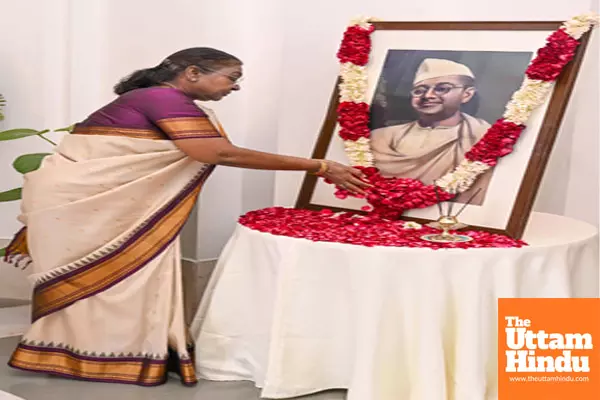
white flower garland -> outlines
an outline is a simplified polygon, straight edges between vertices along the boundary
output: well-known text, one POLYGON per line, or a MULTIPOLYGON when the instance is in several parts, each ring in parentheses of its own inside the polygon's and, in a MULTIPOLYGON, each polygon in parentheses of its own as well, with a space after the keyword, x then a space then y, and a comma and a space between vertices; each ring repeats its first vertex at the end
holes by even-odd
MULTIPOLYGON (((513 95, 506 107, 503 117, 506 121, 521 125, 528 121, 532 113, 547 100, 555 83, 525 78, 521 86, 513 95)), ((492 167, 480 161, 472 161, 465 159, 457 167, 454 171, 448 173, 436 181, 436 185, 451 194, 462 193, 470 188, 478 176, 492 167)), ((340 91, 340 102, 347 102, 362 103, 366 102, 366 93, 368 86, 367 67, 355 65, 351 63, 343 63, 340 70, 341 82, 339 87, 340 91)), ((374 165, 370 147, 370 140, 366 138, 361 138, 356 141, 344 140, 344 148, 352 166, 370 167, 374 165)), ((580 39, 582 35, 598 23, 598 15, 594 13, 588 13, 573 18, 562 25, 565 32, 575 39, 580 39)), ((349 26, 358 26, 364 29, 370 29, 372 18, 360 17, 353 20, 349 26)))
POLYGON ((364 137, 355 141, 345 140, 344 143, 346 154, 349 158, 352 166, 358 166, 369 167, 373 165, 373 156, 370 149, 370 143, 369 139, 364 137))
POLYGON ((340 102, 348 102, 361 103, 366 102, 366 94, 368 83, 367 71, 365 66, 360 66, 350 63, 342 63, 340 74, 342 78, 342 84, 340 84, 340 102))

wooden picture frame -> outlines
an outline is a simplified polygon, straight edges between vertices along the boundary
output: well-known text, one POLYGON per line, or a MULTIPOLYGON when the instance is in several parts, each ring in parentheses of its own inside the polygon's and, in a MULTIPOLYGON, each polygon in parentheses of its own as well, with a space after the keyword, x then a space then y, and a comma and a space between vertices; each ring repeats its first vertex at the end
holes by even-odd
MULTIPOLYGON (((508 235, 514 238, 521 238, 526 227, 552 149, 575 83, 589 40, 589 31, 580 40, 580 44, 573 59, 564 69, 556 81, 534 143, 513 204, 504 226, 491 226, 484 224, 474 224, 464 221, 470 228, 508 235)), ((552 21, 538 21, 534 22, 373 22, 374 33, 390 31, 460 31, 468 35, 477 31, 496 32, 500 31, 541 32, 552 32, 561 27, 562 22, 552 21)), ((337 109, 339 102, 339 90, 340 78, 338 78, 334 88, 324 122, 312 154, 313 159, 326 159, 336 130, 337 109)), ((336 211, 346 211, 365 213, 358 208, 345 207, 342 200, 339 205, 321 204, 312 200, 320 178, 306 173, 299 193, 295 207, 302 209, 318 210, 326 208, 336 211)), ((409 215, 401 218, 426 224, 434 218, 423 218, 409 215)), ((546 43, 542 40, 537 47, 530 50, 533 54, 546 43)), ((502 168, 503 160, 501 159, 495 168, 502 168)))

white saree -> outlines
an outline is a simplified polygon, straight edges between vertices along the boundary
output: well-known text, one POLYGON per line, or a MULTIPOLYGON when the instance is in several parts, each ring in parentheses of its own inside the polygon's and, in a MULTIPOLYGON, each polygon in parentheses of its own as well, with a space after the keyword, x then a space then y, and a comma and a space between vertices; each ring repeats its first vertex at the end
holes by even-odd
POLYGON ((21 220, 25 226, 7 250, 12 258, 30 255, 34 286, 32 326, 10 359, 9 365, 18 369, 92 381, 126 383, 149 386, 165 383, 168 371, 179 373, 184 384, 197 383, 194 369, 193 348, 184 320, 179 237, 180 231, 194 205, 203 182, 210 174, 214 166, 193 161, 177 148, 171 140, 130 135, 120 134, 83 131, 66 136, 54 154, 45 159, 41 168, 25 176, 21 220))

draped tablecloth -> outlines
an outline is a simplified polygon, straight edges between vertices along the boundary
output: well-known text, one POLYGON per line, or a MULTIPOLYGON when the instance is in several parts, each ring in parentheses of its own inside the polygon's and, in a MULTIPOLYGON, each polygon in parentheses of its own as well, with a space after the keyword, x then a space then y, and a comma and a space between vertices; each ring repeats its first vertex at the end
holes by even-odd
POLYGON ((287 398, 335 388, 348 389, 348 400, 485 400, 497 398, 497 299, 501 297, 599 297, 598 239, 596 228, 585 223, 555 215, 534 213, 524 237, 529 246, 521 248, 445 249, 370 247, 333 243, 315 242, 263 233, 238 225, 219 260, 192 326, 197 348, 196 364, 201 378, 219 381, 250 380, 260 387, 264 398, 287 398))
POLYGON ((0 400, 25 400, 19 397, 18 397, 6 392, 0 391, 0 400))

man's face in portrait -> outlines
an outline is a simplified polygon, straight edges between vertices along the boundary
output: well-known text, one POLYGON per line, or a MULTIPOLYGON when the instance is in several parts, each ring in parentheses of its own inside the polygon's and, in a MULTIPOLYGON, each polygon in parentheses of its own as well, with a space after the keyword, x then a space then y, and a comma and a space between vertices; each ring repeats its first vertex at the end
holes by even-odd
POLYGON ((411 105, 420 115, 430 118, 438 116, 441 120, 449 117, 460 111, 462 104, 468 103, 472 99, 475 94, 474 82, 472 78, 465 76, 454 75, 427 79, 416 83, 411 90, 411 105))

